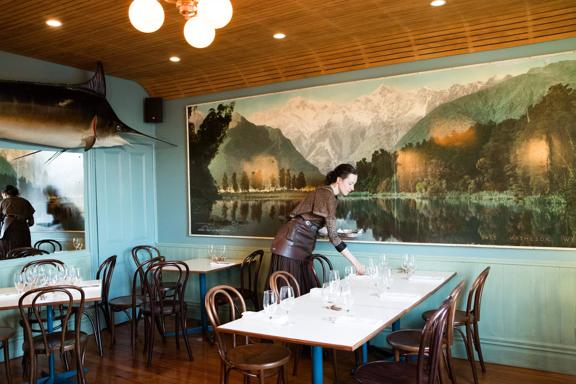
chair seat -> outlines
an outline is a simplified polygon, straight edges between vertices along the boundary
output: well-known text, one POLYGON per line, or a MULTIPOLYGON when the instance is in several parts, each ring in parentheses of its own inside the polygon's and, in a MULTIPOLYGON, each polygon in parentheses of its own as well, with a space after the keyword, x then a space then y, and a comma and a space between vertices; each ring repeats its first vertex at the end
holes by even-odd
POLYGON ((410 352, 417 353, 419 350, 421 335, 421 330, 415 329, 408 329, 391 332, 387 337, 387 341, 391 346, 395 348, 406 352, 410 352))
MULTIPOLYGON (((457 327, 465 325, 466 321, 466 311, 456 310, 454 320, 454 327, 457 327)), ((427 311, 422 314, 422 318, 427 321, 435 312, 435 310, 430 310, 428 311, 427 311)), ((470 323, 474 322, 474 314, 470 312, 470 323)))
POLYGON ((5 327, 0 327, 0 341, 6 341, 11 338, 15 334, 15 330, 13 328, 5 327))
MULTIPOLYGON (((47 339, 48 351, 45 350, 45 346, 43 338, 41 335, 33 338, 33 342, 36 353, 47 353, 51 351, 59 350, 61 344, 62 332, 54 332, 47 335, 47 339)), ((74 349, 75 338, 75 334, 72 330, 72 332, 67 332, 66 337, 64 341, 64 346, 63 350, 66 351, 74 349)), ((89 335, 81 331, 80 336, 80 341, 83 345, 87 340, 89 335)), ((28 349, 28 343, 24 341, 23 348, 26 352, 28 349)))
POLYGON ((278 368, 288 363, 290 359, 290 351, 286 348, 280 345, 272 344, 262 344, 257 343, 253 344, 242 345, 227 352, 227 360, 235 367, 242 370, 258 370, 278 368))
MULTIPOLYGON (((131 308, 132 304, 132 296, 122 296, 109 300, 109 305, 115 309, 119 309, 119 310, 131 308)), ((142 303, 142 299, 138 295, 135 300, 136 306, 140 306, 142 303)))
MULTIPOLYGON (((355 379, 362 384, 381 384, 385 383, 404 384, 412 384, 416 383, 417 375, 417 365, 411 362, 396 363, 385 361, 375 361, 359 367, 354 375, 355 379)), ((422 382, 427 382, 427 378, 423 378, 422 382)))
MULTIPOLYGON (((162 315, 172 315, 176 313, 180 313, 180 308, 179 303, 176 303, 172 300, 164 300, 162 309, 157 303, 154 308, 154 312, 158 314, 162 311, 162 315)), ((142 312, 145 314, 151 314, 151 309, 150 304, 146 302, 142 306, 142 312)))

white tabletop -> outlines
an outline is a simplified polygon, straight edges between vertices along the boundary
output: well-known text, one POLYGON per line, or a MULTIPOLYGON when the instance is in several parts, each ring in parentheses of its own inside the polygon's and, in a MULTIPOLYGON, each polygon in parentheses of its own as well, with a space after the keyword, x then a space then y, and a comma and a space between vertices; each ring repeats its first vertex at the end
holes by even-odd
POLYGON ((320 290, 315 289, 308 294, 296 299, 294 307, 288 316, 277 317, 270 320, 263 311, 248 314, 242 318, 218 327, 219 331, 293 342, 300 344, 312 345, 352 351, 368 341, 435 292, 456 274, 452 272, 427 272, 419 271, 409 281, 396 273, 392 288, 381 297, 377 296, 369 278, 364 276, 355 277, 350 281, 354 303, 349 313, 328 309, 323 305, 320 290))
MULTIPOLYGON (((7 288, 0 288, 0 310, 17 309, 19 300, 22 295, 17 292, 16 288, 11 287, 7 288)), ((100 301, 102 288, 100 280, 90 280, 86 281, 83 281, 78 284, 84 291, 85 295, 85 302, 89 302, 100 301)), ((63 294, 48 294, 40 304, 56 304, 61 303, 64 301, 68 302, 67 297, 63 294)), ((72 291, 74 300, 79 300, 80 298, 77 292, 72 291)), ((24 304, 29 305, 33 296, 29 296, 24 304)))
MULTIPOLYGON (((195 273, 206 273, 228 269, 232 267, 240 265, 242 262, 242 260, 238 260, 232 259, 222 263, 214 263, 208 258, 195 258, 182 261, 187 264, 190 272, 195 273)), ((168 270, 170 268, 165 268, 168 270)))

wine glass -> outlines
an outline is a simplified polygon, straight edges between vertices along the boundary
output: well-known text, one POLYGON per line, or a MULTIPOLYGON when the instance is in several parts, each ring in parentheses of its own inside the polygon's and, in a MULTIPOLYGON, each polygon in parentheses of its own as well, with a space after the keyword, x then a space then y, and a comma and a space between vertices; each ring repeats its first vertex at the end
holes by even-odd
POLYGON ((294 292, 293 287, 289 286, 282 286, 279 293, 280 305, 286 314, 288 314, 293 307, 294 305, 294 292))
POLYGON ((321 293, 322 301, 324 307, 329 307, 331 303, 331 284, 328 282, 323 283, 323 284, 321 293))
POLYGON ((26 286, 23 274, 18 271, 14 275, 13 279, 15 288, 19 294, 23 293, 25 290, 26 286))
POLYGON ((391 289, 393 282, 392 268, 387 268, 385 272, 386 284, 386 289, 389 290, 391 289))
POLYGON ((354 266, 350 265, 345 267, 345 272, 346 278, 353 278, 356 274, 356 269, 354 266))
POLYGON ((354 303, 350 284, 344 284, 341 286, 340 297, 340 301, 342 306, 344 310, 348 313, 351 311, 353 303, 354 303))
POLYGON ((411 275, 415 272, 416 268, 415 257, 414 255, 410 255, 408 262, 408 274, 411 275))
POLYGON ((277 298, 275 292, 272 290, 265 290, 263 294, 263 305, 264 311, 266 315, 269 319, 273 319, 272 318, 276 309, 277 298))
POLYGON ((226 245, 222 245, 220 249, 219 261, 223 263, 226 261, 226 256, 227 249, 226 245))

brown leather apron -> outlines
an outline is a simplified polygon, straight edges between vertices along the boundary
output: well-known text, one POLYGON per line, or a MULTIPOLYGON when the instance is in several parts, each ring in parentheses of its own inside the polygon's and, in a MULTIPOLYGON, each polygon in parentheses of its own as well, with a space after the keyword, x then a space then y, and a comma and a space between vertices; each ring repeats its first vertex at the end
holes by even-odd
POLYGON ((304 260, 310 256, 315 247, 316 238, 318 227, 309 221, 297 216, 282 226, 272 243, 271 249, 271 253, 298 260, 304 260))

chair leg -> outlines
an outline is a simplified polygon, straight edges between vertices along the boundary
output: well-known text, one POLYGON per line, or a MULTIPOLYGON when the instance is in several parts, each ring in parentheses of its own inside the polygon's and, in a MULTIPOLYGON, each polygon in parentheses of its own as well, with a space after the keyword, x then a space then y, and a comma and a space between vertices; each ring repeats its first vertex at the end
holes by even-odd
POLYGON ((64 363, 65 370, 68 371, 70 370, 70 366, 67 352, 62 352, 60 356, 64 363))
POLYGON ((146 365, 147 367, 151 367, 151 366, 153 351, 155 331, 154 326, 154 319, 150 318, 149 319, 148 324, 148 328, 146 332, 148 341, 147 342, 147 361, 146 365))
POLYGON ((184 339, 185 346, 187 351, 188 355, 190 361, 193 361, 193 357, 192 352, 190 345, 186 328, 186 313, 185 311, 181 313, 182 318, 180 320, 180 324, 182 331, 182 336, 184 339))
POLYGON ((333 349, 330 351, 332 356, 333 373, 334 377, 333 382, 336 384, 338 383, 338 374, 337 376, 338 368, 336 351, 337 350, 333 349))
POLYGON ((36 372, 37 358, 35 354, 31 352, 30 357, 30 383, 36 383, 36 372))
POLYGON ((470 333, 470 329, 468 325, 465 325, 466 331, 466 335, 464 335, 462 331, 458 328, 457 329, 463 337, 465 344, 467 356, 472 369, 474 384, 478 384, 478 377, 474 358, 472 342, 472 337, 470 333))
POLYGON ((115 325, 115 311, 112 310, 111 313, 110 326, 111 340, 111 344, 114 345, 116 344, 115 325))
POLYGON ((7 340, 2 343, 4 350, 4 360, 7 383, 10 384, 12 383, 11 372, 10 362, 9 351, 9 345, 7 340))
POLYGON ((259 380, 260 384, 264 384, 265 383, 264 378, 264 372, 262 369, 259 373, 259 380))
POLYGON ((99 304, 95 302, 94 307, 94 316, 95 326, 94 331, 95 339, 98 350, 99 356, 103 358, 103 350, 101 334, 101 329, 99 315, 99 304))
POLYGON ((175 322, 174 326, 175 325, 174 329, 175 333, 176 349, 179 350, 180 348, 180 344, 179 339, 181 326, 180 328, 180 317, 177 313, 174 320, 175 322))
POLYGON ((478 355, 481 367, 483 373, 486 373, 486 368, 483 357, 482 353, 480 340, 479 335, 479 329, 478 322, 474 321, 473 323, 473 327, 474 345, 478 355))
POLYGON ((394 356, 394 360, 396 363, 400 362, 400 353, 399 349, 395 348, 393 350, 394 356))
POLYGON ((80 343, 77 343, 76 347, 74 350, 75 357, 76 359, 77 379, 79 384, 84 384, 86 383, 85 379, 82 352, 82 347, 81 349, 80 343))
POLYGON ((450 346, 446 346, 445 352, 446 366, 448 374, 450 379, 453 384, 457 384, 457 381, 456 376, 454 372, 453 363, 451 353, 451 348, 450 346))

